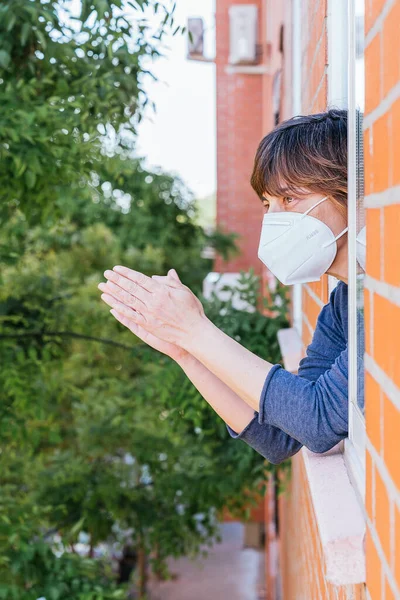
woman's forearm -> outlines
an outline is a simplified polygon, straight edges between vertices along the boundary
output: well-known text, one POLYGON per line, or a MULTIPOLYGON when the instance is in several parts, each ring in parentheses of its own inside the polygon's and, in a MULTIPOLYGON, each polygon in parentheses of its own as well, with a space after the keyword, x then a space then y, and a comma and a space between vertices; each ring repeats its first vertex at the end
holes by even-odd
POLYGON ((257 356, 242 346, 219 329, 209 320, 209 319, 204 318, 200 325, 190 334, 184 347, 192 356, 196 358, 210 371, 233 393, 240 399, 244 400, 251 409, 258 411, 261 393, 267 376, 273 365, 257 356))
POLYGON ((235 431, 239 433, 243 430, 254 417, 254 410, 225 384, 220 380, 196 358, 188 354, 181 359, 177 361, 187 376, 205 399, 220 417, 235 431))
POLYGON ((273 366, 246 349, 221 331, 205 316, 203 307, 200 302, 187 287, 182 284, 177 276, 168 280, 168 284, 162 283, 139 272, 117 265, 113 271, 106 271, 105 275, 111 281, 101 286, 104 293, 111 285, 111 295, 103 294, 102 298, 115 309, 119 310, 135 324, 162 341, 176 345, 184 349, 196 358, 254 410, 259 411, 260 397, 266 378, 273 366), (114 301, 113 294, 117 297, 114 301))

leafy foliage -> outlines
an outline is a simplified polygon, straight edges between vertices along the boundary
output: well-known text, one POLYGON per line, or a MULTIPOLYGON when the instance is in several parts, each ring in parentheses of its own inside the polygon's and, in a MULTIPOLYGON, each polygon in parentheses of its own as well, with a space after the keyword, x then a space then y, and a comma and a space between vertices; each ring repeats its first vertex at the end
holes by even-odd
POLYGON ((1 552, 1 569, 0 598, 7 600, 30 600, 41 597, 47 600, 121 600, 126 598, 126 586, 117 586, 114 582, 109 564, 74 554, 50 545, 44 536, 41 525, 46 519, 46 509, 25 501, 16 503, 12 497, 6 498, 3 490, 0 507, 2 515, 0 522, 0 547, 9 549, 7 553, 1 552))
MULTIPOLYGON (((104 270, 119 262, 150 274, 162 274, 174 266, 186 284, 199 294, 204 276, 211 268, 211 261, 201 258, 201 250, 210 243, 226 256, 234 250, 234 238, 217 233, 210 240, 197 223, 194 198, 180 181, 160 172, 149 173, 132 154, 136 124, 147 99, 140 91, 145 59, 157 57, 164 28, 173 26, 173 7, 145 0, 82 0, 80 13, 70 13, 71 4, 47 0, 5 0, 0 7, 0 98, 3 109, 0 116, 0 254, 3 266, 0 276, 0 443, 0 598, 27 600, 43 597, 47 600, 108 600, 126 597, 126 588, 116 585, 111 563, 92 558, 95 548, 103 542, 119 550, 128 540, 146 554, 153 568, 164 572, 168 556, 195 555, 217 535, 217 512, 226 506, 243 515, 243 493, 250 503, 270 467, 251 449, 230 439, 223 423, 194 389, 176 364, 147 347, 111 317, 99 297, 97 286, 104 270), (146 8, 153 6, 162 13, 160 30, 151 37, 144 18, 146 8), (89 535, 90 545, 87 558, 75 552, 81 532, 89 535)), ((234 310, 231 300, 221 303, 216 297, 205 303, 207 312, 218 326, 272 363, 280 360, 275 331, 285 322, 284 291, 278 290, 283 303, 280 311, 272 316, 234 310)), ((243 277, 241 293, 256 307, 260 283, 252 275, 243 277)))
MULTIPOLYGON (((8 224, 6 247, 19 230, 19 257, 3 269, 0 296, 0 313, 2 321, 0 356, 3 367, 0 374, 2 416, 0 420, 2 489, 17 498, 23 496, 32 511, 37 507, 46 506, 42 527, 53 528, 73 545, 81 529, 89 534, 93 547, 103 541, 124 543, 120 532, 131 531, 131 538, 144 540, 147 555, 154 557, 154 567, 164 568, 167 556, 194 555, 216 535, 216 512, 226 506, 243 514, 243 490, 255 491, 265 478, 265 462, 247 446, 230 440, 224 424, 213 412, 175 363, 145 346, 112 319, 99 299, 97 284, 113 257, 129 265, 135 255, 135 268, 153 270, 166 259, 161 249, 139 253, 124 240, 124 234, 135 221, 129 212, 115 216, 115 208, 94 202, 102 217, 100 224, 86 205, 49 231, 40 226, 26 228, 23 214, 8 224)), ((233 310, 231 299, 222 303, 215 297, 204 306, 215 323, 246 346, 274 362, 280 360, 275 333, 284 323, 284 308, 273 320, 258 313, 233 310)), ((241 294, 256 307, 259 282, 252 275, 243 278, 241 294)), ((164 216, 164 227, 177 228, 176 212, 172 202, 164 216)), ((3 565, 12 560, 12 548, 5 543, 0 549, 3 565)), ((199 258, 192 259, 198 277, 205 275, 199 258)), ((36 538, 38 523, 33 522, 32 538, 36 538)), ((45 572, 39 582, 45 587, 45 572)))
POLYGON ((164 32, 173 23, 172 4, 158 3, 165 14, 158 32, 151 33, 142 10, 153 4, 150 0, 130 1, 120 0, 83 0, 79 12, 73 12, 73 3, 50 0, 5 0, 0 7, 0 93, 2 108, 0 119, 0 196, 3 218, 12 207, 19 206, 32 220, 43 219, 51 213, 61 215, 73 201, 85 179, 89 180, 104 152, 104 138, 112 141, 113 150, 128 150, 132 148, 137 120, 147 99, 141 87, 140 78, 145 70, 141 63, 144 58, 156 58, 160 53, 158 48, 164 32))

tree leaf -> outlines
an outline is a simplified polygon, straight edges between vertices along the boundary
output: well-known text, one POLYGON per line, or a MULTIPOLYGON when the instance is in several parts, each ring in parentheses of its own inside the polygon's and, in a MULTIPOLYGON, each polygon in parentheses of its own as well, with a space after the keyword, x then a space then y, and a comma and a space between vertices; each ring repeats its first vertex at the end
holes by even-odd
POLYGON ((36 181, 36 173, 29 169, 25 171, 25 179, 28 189, 33 189, 35 185, 36 181))
POLYGON ((10 61, 11 58, 9 53, 4 50, 0 50, 0 67, 5 68, 5 69, 9 67, 10 61))
POLYGON ((22 27, 21 32, 20 42, 22 47, 24 47, 25 46, 29 36, 31 32, 31 25, 29 22, 25 22, 22 27))

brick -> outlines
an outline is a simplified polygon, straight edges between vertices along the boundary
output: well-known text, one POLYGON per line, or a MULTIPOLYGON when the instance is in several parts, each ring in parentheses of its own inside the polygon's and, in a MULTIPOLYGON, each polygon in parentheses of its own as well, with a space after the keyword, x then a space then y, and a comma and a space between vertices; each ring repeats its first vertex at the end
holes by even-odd
POLYGON ((384 7, 386 0, 365 0, 365 32, 367 33, 371 28, 384 7))
POLYGON ((325 74, 323 77, 323 82, 321 86, 317 96, 315 99, 311 112, 322 112, 326 110, 327 102, 327 77, 325 74))
POLYGON ((307 293, 306 297, 306 301, 305 312, 307 316, 312 327, 315 328, 318 317, 320 313, 321 309, 320 305, 307 293))
POLYGON ((377 294, 374 294, 374 344, 373 355, 376 361, 389 377, 393 377, 395 361, 397 354, 396 340, 394 338, 394 329, 396 322, 396 317, 398 313, 398 307, 396 307, 388 300, 377 294))
POLYGON ((381 279, 381 209, 376 208, 366 210, 366 223, 368 234, 368 240, 366 260, 366 272, 372 277, 379 280, 381 279))
POLYGON ((327 303, 328 299, 328 279, 326 275, 323 275, 320 280, 315 282, 312 282, 308 284, 310 288, 321 300, 324 304, 327 303))
POLYGON ((393 104, 390 111, 391 123, 391 127, 389 139, 390 141, 390 165, 389 169, 390 175, 390 181, 391 185, 400 185, 400 154, 399 150, 400 144, 400 99, 397 99, 393 104))
POLYGON ((304 319, 303 327, 303 331, 302 334, 303 342, 306 348, 309 344, 310 345, 312 339, 312 335, 311 332, 310 332, 307 324, 304 319))
POLYGON ((328 302, 329 298, 328 275, 323 275, 320 281, 321 285, 321 290, 320 297, 322 301, 326 304, 328 302))
POLYGON ((365 79, 365 114, 369 114, 373 110, 379 105, 381 98, 381 48, 380 33, 377 33, 365 50, 365 64, 366 72, 368 75, 365 79))
POLYGON ((400 412, 386 395, 383 393, 383 407, 384 431, 383 454, 385 463, 392 479, 397 488, 400 490, 400 412))
POLYGON ((400 204, 384 207, 384 278, 385 282, 395 286, 400 286, 400 204))
POLYGON ((392 303, 388 300, 378 295, 374 295, 374 344, 373 355, 378 363, 399 388, 400 386, 400 356, 398 350, 398 341, 400 338, 400 307, 392 303))
POLYGON ((383 96, 386 96, 390 90, 400 79, 400 37, 399 33, 400 13, 400 2, 396 1, 386 17, 383 26, 383 96))
POLYGON ((366 535, 366 559, 367 581, 367 588, 370 594, 371 600, 381 600, 381 583, 382 569, 379 557, 370 533, 368 529, 366 535))
POLYGON ((365 338, 365 353, 372 355, 371 340, 371 325, 370 327, 371 319, 370 321, 371 315, 371 299, 372 293, 366 288, 364 288, 364 316, 365 338))
POLYGON ((364 150, 364 188, 365 196, 368 196, 373 190, 373 172, 372 151, 370 141, 371 140, 370 129, 364 130, 364 144, 363 142, 364 150))
POLYGON ((394 573, 395 579, 398 587, 400 590, 400 510, 397 506, 395 509, 395 563, 394 568, 395 566, 394 573))
POLYGON ((366 449, 366 490, 365 505, 366 511, 368 515, 371 520, 373 519, 373 486, 374 468, 374 464, 372 460, 371 454, 366 449))
POLYGON ((385 600, 396 600, 394 593, 391 588, 389 583, 387 579, 385 582, 385 600))
POLYGON ((400 328, 400 307, 396 305, 393 305, 392 312, 391 344, 392 358, 390 362, 390 366, 391 370, 389 372, 390 377, 392 378, 397 387, 400 387, 400 354, 399 350, 400 328))
MULTIPOLYGON (((365 600, 365 588, 364 584, 360 584, 360 585, 355 586, 355 591, 354 600, 365 600)), ((346 600, 349 600, 349 598, 346 598, 346 600)))
POLYGON ((390 131, 388 118, 389 114, 385 114, 375 121, 372 128, 373 150, 373 167, 372 171, 373 175, 373 192, 377 193, 386 190, 389 185, 389 173, 390 157, 389 153, 390 143, 390 131))
POLYGON ((375 526, 384 552, 389 563, 390 560, 390 506, 388 492, 379 472, 377 468, 375 471, 375 526))
POLYGON ((379 385, 369 372, 365 372, 365 406, 366 428, 367 434, 371 442, 379 453, 380 453, 382 447, 381 432, 381 421, 383 416, 381 413, 381 390, 379 385))

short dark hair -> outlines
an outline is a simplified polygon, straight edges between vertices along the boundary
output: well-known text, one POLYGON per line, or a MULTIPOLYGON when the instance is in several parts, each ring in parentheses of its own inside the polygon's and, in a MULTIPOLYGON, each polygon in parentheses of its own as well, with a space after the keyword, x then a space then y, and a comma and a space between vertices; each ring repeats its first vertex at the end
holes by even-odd
POLYGON ((265 193, 279 197, 298 194, 297 189, 304 188, 314 193, 322 193, 338 203, 343 212, 347 210, 347 110, 333 108, 324 113, 296 116, 282 122, 263 138, 256 153, 251 181, 251 185, 261 199, 265 193))

